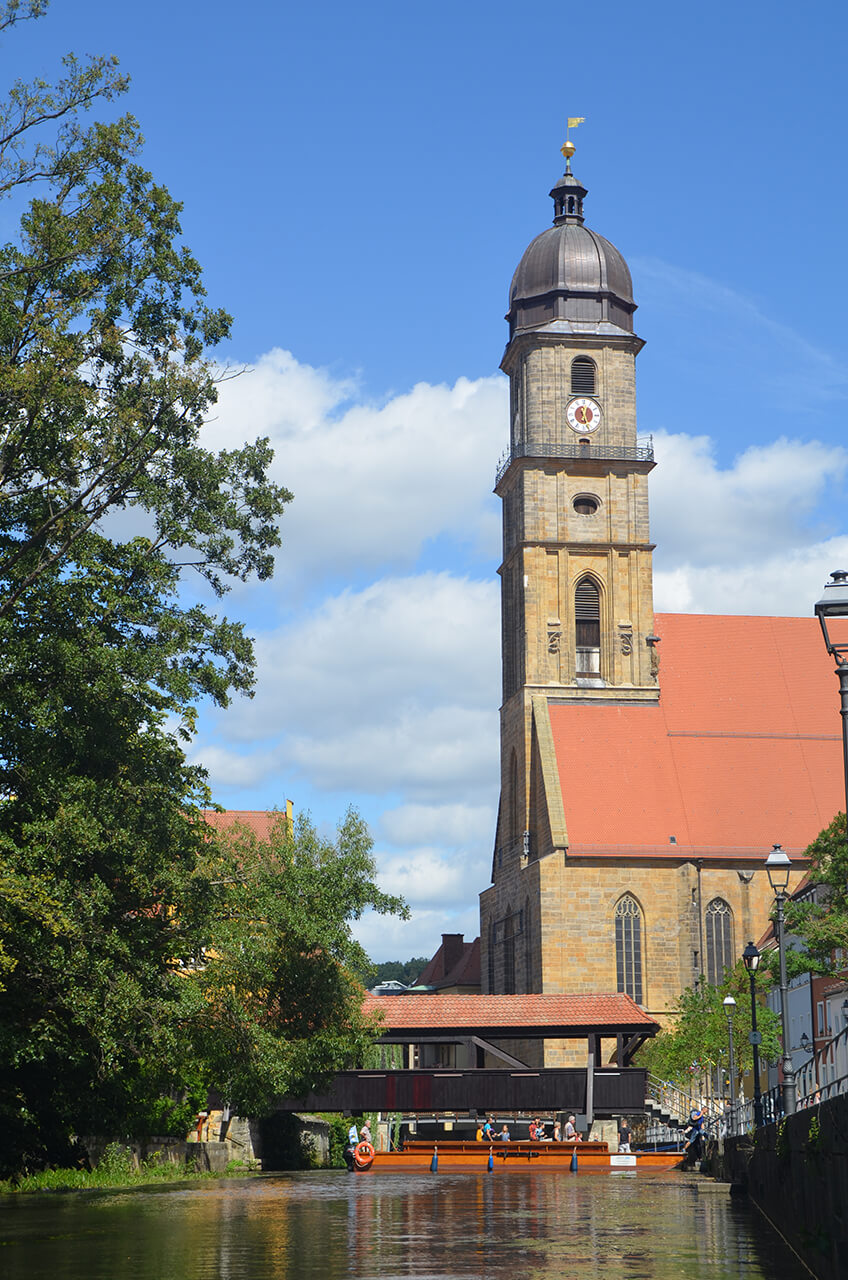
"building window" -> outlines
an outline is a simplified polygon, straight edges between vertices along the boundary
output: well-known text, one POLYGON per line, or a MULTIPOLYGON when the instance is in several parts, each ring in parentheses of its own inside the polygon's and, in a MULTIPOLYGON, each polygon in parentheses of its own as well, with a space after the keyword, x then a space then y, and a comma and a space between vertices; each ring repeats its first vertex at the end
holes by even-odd
POLYGON ((572 361, 571 370, 571 391, 575 393, 590 394, 594 395, 596 390, 596 369, 594 361, 590 358, 585 356, 578 356, 572 361))
POLYGON ((585 578, 578 584, 575 594, 576 658, 576 676, 600 676, 600 595, 597 587, 591 579, 585 578))
POLYGON ((615 910, 615 930, 617 990, 626 993, 638 1004, 643 1004, 642 973, 642 914, 638 902, 628 894, 620 899, 615 910))
POLYGON ((719 897, 709 903, 706 912, 706 964, 708 981, 715 986, 720 985, 727 969, 734 965, 734 957, 732 931, 732 913, 728 903, 719 897))

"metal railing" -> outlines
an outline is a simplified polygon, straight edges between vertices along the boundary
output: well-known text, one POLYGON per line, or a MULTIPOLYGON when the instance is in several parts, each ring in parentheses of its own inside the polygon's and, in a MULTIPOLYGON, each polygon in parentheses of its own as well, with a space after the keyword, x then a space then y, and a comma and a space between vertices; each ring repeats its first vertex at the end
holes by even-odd
POLYGON ((555 442, 551 441, 517 443, 503 454, 496 469, 495 488, 513 461, 522 458, 576 459, 594 461, 627 461, 654 462, 653 436, 648 436, 634 446, 617 446, 591 441, 587 444, 582 444, 578 441, 555 442))
MULTIPOLYGON (((811 1057, 796 1073, 797 1110, 811 1108, 828 1099, 848 1092, 848 1026, 811 1057)), ((746 1098, 740 1101, 734 1110, 729 1108, 711 1119, 705 1127, 705 1135, 720 1138, 753 1133, 755 1129, 755 1100, 746 1098)), ((784 1119, 783 1087, 779 1085, 761 1094, 762 1124, 768 1124, 784 1119)))

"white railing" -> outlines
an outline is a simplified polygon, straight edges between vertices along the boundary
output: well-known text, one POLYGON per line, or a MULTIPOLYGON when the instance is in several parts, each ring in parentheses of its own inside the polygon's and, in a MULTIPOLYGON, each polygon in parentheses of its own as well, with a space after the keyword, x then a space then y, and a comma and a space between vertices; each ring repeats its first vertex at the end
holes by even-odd
POLYGON ((806 1107, 848 1091, 848 1026, 819 1050, 798 1072, 796 1078, 798 1107, 806 1107))

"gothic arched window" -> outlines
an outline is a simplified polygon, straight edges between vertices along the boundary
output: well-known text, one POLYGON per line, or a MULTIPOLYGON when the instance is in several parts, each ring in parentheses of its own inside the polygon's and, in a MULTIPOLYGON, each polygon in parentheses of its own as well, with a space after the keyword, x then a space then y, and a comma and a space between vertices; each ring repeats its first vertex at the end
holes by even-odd
POLYGON ((509 907, 503 925, 503 990, 504 994, 515 994, 515 932, 516 920, 509 907))
POLYGON ((571 392, 576 393, 594 395, 596 390, 596 369, 594 361, 590 358, 585 356, 578 356, 572 361, 571 370, 571 392))
POLYGON ((642 914, 638 902, 630 895, 626 894, 618 902, 615 909, 615 936, 617 983, 617 991, 627 993, 638 1005, 643 1003, 642 958, 642 914))
POLYGON ((600 676, 600 595, 597 585, 589 578, 584 578, 578 583, 575 593, 576 663, 576 676, 600 676))
POLYGON ((716 987, 722 982, 726 970, 734 965, 732 911, 727 902, 720 898, 715 898, 708 905, 706 911, 706 964, 708 981, 716 987))

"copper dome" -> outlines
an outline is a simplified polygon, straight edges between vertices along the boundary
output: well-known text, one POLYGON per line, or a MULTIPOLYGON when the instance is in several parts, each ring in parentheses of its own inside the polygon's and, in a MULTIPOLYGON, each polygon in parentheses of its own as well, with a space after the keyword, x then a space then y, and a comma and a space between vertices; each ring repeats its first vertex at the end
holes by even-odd
POLYGON ((556 327, 574 332, 633 333, 633 313, 635 309, 630 272, 622 255, 610 242, 584 225, 582 207, 585 190, 568 170, 551 193, 555 206, 554 225, 535 238, 525 251, 512 280, 509 298, 510 337, 518 332, 560 322, 556 327))

